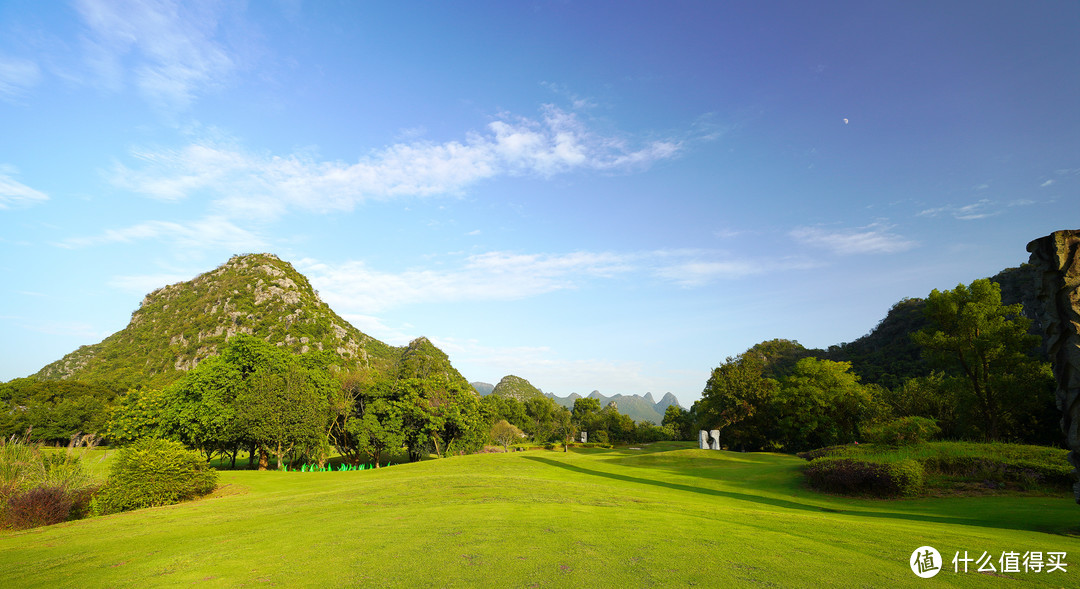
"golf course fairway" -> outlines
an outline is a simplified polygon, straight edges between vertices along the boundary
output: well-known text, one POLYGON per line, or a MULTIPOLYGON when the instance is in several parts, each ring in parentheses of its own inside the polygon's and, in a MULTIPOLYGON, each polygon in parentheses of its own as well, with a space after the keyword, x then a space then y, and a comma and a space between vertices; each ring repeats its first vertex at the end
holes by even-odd
POLYGON ((785 455, 699 450, 687 443, 658 443, 637 448, 479 454, 354 472, 285 472, 221 471, 219 491, 199 501, 82 520, 24 531, 0 533, 0 585, 7 587, 384 587, 1080 587, 1080 509, 1064 491, 1058 496, 999 495, 895 500, 856 499, 819 494, 802 485, 802 459, 785 455), (1005 572, 1003 554, 1065 552, 1066 570, 1005 572), (936 547, 943 559, 940 573, 928 580, 917 576, 908 564, 914 550, 923 546, 936 547), (972 560, 988 553, 996 572, 978 572, 976 561, 954 573, 953 556, 966 552, 972 560))

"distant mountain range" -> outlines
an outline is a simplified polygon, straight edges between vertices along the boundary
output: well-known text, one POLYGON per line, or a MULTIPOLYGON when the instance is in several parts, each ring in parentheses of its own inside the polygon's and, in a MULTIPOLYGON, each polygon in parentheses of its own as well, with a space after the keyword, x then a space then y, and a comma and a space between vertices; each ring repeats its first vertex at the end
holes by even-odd
MULTIPOLYGON (((594 390, 587 396, 598 400, 603 408, 614 402, 620 413, 629 416, 635 421, 647 421, 660 425, 668 405, 680 406, 676 397, 668 391, 658 403, 651 394, 639 395, 626 395, 618 394, 608 397, 594 390)), ((525 379, 514 375, 508 375, 502 379, 498 385, 481 382, 469 383, 482 396, 493 394, 506 397, 511 397, 523 402, 529 398, 537 396, 545 396, 555 401, 558 405, 572 409, 576 399, 583 397, 575 392, 563 398, 549 393, 545 393, 525 379)))

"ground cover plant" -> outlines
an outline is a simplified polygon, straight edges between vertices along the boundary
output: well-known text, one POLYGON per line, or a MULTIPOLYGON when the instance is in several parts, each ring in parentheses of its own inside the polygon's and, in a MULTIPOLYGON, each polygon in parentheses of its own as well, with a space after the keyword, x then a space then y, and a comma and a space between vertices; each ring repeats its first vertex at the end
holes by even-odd
POLYGON ((885 496, 915 495, 980 494, 1009 491, 1056 494, 1068 490, 1073 482, 1072 470, 1066 459, 1067 451, 1059 448, 1016 444, 945 441, 902 445, 868 444, 835 446, 799 454, 811 462, 804 471, 810 485, 821 490, 840 493, 885 496))
POLYGON ((946 559, 946 567, 932 582, 949 587, 1070 586, 1076 582, 1076 563, 1063 572, 1001 572, 997 556, 1012 551, 1067 552, 1066 563, 1080 553, 1076 508, 1067 495, 932 497, 887 501, 820 494, 804 486, 801 471, 806 461, 787 455, 698 450, 685 443, 662 442, 633 448, 491 453, 403 464, 367 472, 296 472, 222 471, 219 489, 207 499, 160 508, 146 509, 0 535, 0 578, 13 587, 266 586, 554 587, 719 586, 776 586, 915 587, 928 582, 913 575, 907 561, 916 547, 934 545, 946 559), (962 552, 994 554, 996 575, 952 571, 951 558, 962 552))

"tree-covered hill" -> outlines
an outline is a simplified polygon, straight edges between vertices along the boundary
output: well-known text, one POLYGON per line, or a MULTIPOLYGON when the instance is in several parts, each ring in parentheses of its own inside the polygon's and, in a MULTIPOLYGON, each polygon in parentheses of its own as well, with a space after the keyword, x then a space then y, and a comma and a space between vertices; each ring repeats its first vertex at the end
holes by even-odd
MULTIPOLYGON (((852 342, 830 346, 828 351, 804 349, 806 354, 837 361, 852 362, 852 372, 860 376, 862 382, 878 384, 890 388, 895 388, 908 379, 929 373, 932 368, 923 357, 921 349, 911 338, 911 334, 923 329, 928 323, 925 312, 926 300, 922 298, 905 298, 895 304, 873 330, 852 342)), ((1037 296, 1037 281, 1032 269, 1027 263, 1018 267, 1005 269, 988 279, 1001 285, 1001 301, 1003 305, 1022 304, 1024 316, 1032 321, 1030 333, 1044 337, 1043 329, 1039 321, 1042 305, 1037 296)), ((1045 356, 1044 347, 1032 351, 1041 357, 1045 356)), ((792 367, 798 357, 789 362, 792 367)))
POLYGON ((495 386, 490 394, 500 397, 509 398, 513 398, 519 401, 524 402, 531 398, 544 397, 544 393, 525 379, 514 375, 508 375, 503 378, 495 386))
POLYGON ((112 387, 123 388, 140 384, 158 386, 173 382, 202 360, 214 355, 229 337, 238 334, 250 334, 295 352, 322 351, 335 355, 344 367, 392 370, 401 351, 361 332, 339 316, 321 300, 306 278, 286 262, 271 254, 237 255, 221 266, 189 281, 166 286, 148 294, 134 313, 128 326, 99 343, 82 347, 41 369, 34 377, 48 380, 65 379, 107 384, 112 387))

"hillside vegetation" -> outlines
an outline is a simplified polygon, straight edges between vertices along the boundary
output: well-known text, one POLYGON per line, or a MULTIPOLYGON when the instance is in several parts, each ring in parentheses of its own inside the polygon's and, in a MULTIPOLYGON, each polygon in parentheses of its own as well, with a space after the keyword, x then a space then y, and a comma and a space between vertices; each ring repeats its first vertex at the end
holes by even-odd
POLYGON ((132 316, 128 326, 97 344, 85 346, 44 367, 33 376, 40 379, 69 379, 104 384, 118 390, 138 385, 161 386, 173 382, 202 360, 215 354, 228 338, 237 334, 250 334, 295 352, 330 351, 349 367, 388 369, 401 351, 362 333, 339 316, 320 299, 306 278, 286 262, 271 254, 250 254, 234 257, 218 268, 187 281, 163 287, 147 295, 132 316))

